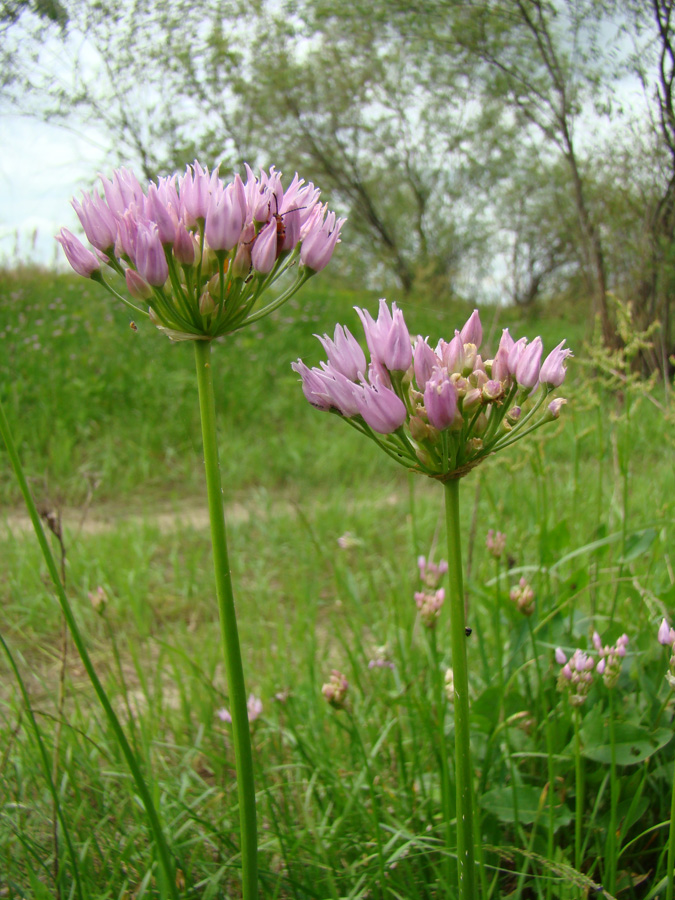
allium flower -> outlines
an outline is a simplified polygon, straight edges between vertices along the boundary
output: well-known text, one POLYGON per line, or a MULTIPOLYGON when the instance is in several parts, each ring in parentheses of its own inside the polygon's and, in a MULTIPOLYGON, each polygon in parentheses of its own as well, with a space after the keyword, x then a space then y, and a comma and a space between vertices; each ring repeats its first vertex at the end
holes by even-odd
POLYGON ((322 686, 322 693, 327 702, 336 709, 344 709, 349 686, 348 682, 345 676, 337 670, 332 670, 329 681, 322 686))
POLYGON ((564 399, 551 400, 551 377, 556 382, 560 376, 560 354, 570 355, 560 344, 549 364, 549 383, 543 383, 535 401, 530 398, 539 381, 542 341, 538 336, 529 345, 525 337, 515 342, 507 330, 503 332, 496 357, 484 363, 478 350, 483 334, 477 310, 449 342, 440 339, 434 350, 427 339, 417 335, 412 342, 402 313, 395 303, 389 308, 385 300, 380 300, 377 320, 366 310, 356 309, 364 329, 370 362, 348 330, 337 325, 333 341, 326 335, 319 337, 329 361, 311 370, 300 359, 291 366, 300 374, 305 397, 318 409, 336 413, 380 445, 394 460, 416 471, 444 481, 460 478, 491 454, 506 447, 559 415, 564 399), (537 415, 546 401, 543 414, 537 415))
MULTIPOLYGON (((113 173, 112 181, 101 177, 104 197, 95 192, 72 202, 85 234, 97 253, 93 253, 64 228, 58 236, 68 260, 78 274, 98 280, 113 294, 100 271, 101 261, 126 280, 130 294, 137 301, 150 304, 147 314, 153 323, 173 340, 211 339, 236 330, 272 311, 293 295, 306 280, 329 263, 344 221, 319 205, 319 191, 296 176, 286 192, 274 167, 256 176, 246 165, 246 183, 238 175, 226 186, 217 174, 195 163, 183 174, 159 179, 144 189, 132 173, 123 168, 113 173), (253 312, 264 291, 285 271, 297 265, 295 280, 281 295, 253 312)), ((138 314, 146 314, 129 300, 121 299, 138 314)))
POLYGON ((559 387, 564 380, 566 372, 564 361, 569 357, 573 356, 572 350, 567 349, 563 349, 565 341, 563 340, 547 357, 541 367, 539 375, 539 381, 543 384, 551 388, 559 387))
POLYGON ((663 618, 658 630, 658 642, 663 645, 668 646, 673 646, 675 643, 675 629, 669 626, 666 619, 663 618))
POLYGON ((84 277, 92 277, 94 273, 100 271, 100 262, 96 255, 90 250, 85 247, 68 229, 62 228, 56 239, 62 246, 68 261, 74 270, 80 275, 84 277))
POLYGON ((440 615, 440 611, 445 599, 445 592, 443 588, 439 588, 435 592, 427 591, 415 592, 415 600, 417 608, 419 612, 421 621, 426 628, 431 629, 435 628, 438 619, 440 615))
POLYGON ((585 702, 593 681, 592 671, 595 665, 594 660, 580 649, 576 649, 569 662, 564 661, 565 656, 561 649, 557 648, 555 653, 556 661, 562 665, 557 684, 558 690, 568 693, 569 701, 572 706, 581 706, 585 702))
POLYGON ((510 600, 515 603, 519 611, 524 615, 529 617, 533 614, 535 597, 534 591, 525 578, 521 577, 518 585, 513 587, 510 592, 510 600))
POLYGON ((596 669, 597 673, 601 675, 604 683, 607 688, 613 688, 616 684, 620 674, 622 661, 626 654, 626 649, 629 642, 629 638, 626 634, 622 634, 617 640, 615 645, 611 647, 607 645, 603 646, 600 638, 596 630, 592 636, 593 643, 600 656, 596 669))
POLYGON ((486 539, 486 547, 488 551, 495 559, 500 560, 505 550, 506 542, 506 537, 502 532, 498 531, 495 533, 493 529, 490 529, 487 534, 486 539))

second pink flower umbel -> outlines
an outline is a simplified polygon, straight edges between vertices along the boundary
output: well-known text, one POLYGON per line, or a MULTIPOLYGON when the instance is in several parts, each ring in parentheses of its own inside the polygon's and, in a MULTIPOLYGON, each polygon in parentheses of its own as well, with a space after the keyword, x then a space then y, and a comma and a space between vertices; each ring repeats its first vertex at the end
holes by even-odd
POLYGON ((461 477, 489 455, 506 447, 543 424, 559 417, 564 398, 548 399, 565 378, 565 360, 573 354, 560 343, 542 363, 543 345, 540 336, 529 342, 525 337, 515 341, 505 328, 493 359, 481 357, 482 327, 477 309, 460 330, 456 330, 450 342, 441 339, 434 349, 421 335, 412 340, 400 309, 381 300, 376 321, 367 311, 356 309, 364 328, 370 361, 349 329, 337 324, 333 339, 326 335, 319 338, 329 359, 311 370, 300 359, 291 366, 300 375, 305 396, 314 407, 337 414, 381 446, 395 461, 442 481, 461 477))
POLYGON ((292 296, 307 279, 327 265, 338 242, 343 221, 319 202, 319 190, 295 177, 285 191, 274 167, 256 177, 247 165, 245 183, 238 174, 226 185, 217 174, 195 163, 184 174, 161 178, 145 187, 126 168, 115 171, 111 180, 101 177, 104 197, 94 191, 72 202, 92 250, 65 228, 57 236, 72 267, 82 276, 92 278, 141 315, 146 315, 173 340, 210 339, 234 331, 272 311, 292 296), (262 308, 257 306, 258 300, 279 277, 297 263, 296 276, 291 285, 262 308), (128 292, 135 301, 148 305, 148 312, 134 305, 103 278, 103 265, 124 278, 128 292))

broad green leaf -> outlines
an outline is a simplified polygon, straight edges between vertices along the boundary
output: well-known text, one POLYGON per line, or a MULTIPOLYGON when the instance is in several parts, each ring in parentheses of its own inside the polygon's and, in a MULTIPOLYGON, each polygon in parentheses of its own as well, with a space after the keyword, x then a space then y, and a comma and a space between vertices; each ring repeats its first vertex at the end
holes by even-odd
MULTIPOLYGON (((623 766, 636 764, 651 756, 669 742, 673 736, 672 729, 662 728, 651 731, 638 724, 629 722, 622 722, 615 725, 615 757, 617 765, 623 766)), ((609 724, 607 719, 598 715, 588 716, 581 729, 582 755, 594 761, 607 764, 611 763, 611 747, 609 737, 609 724)))

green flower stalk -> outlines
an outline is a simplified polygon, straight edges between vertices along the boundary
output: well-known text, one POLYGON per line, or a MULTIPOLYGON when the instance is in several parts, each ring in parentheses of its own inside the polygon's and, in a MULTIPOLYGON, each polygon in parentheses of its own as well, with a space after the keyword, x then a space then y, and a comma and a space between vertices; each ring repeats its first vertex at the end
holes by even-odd
MULTIPOLYGON (((343 221, 319 203, 319 190, 296 177, 285 190, 274 167, 256 177, 247 165, 245 182, 237 175, 227 184, 196 162, 182 175, 174 175, 143 187, 128 169, 116 170, 111 180, 101 178, 104 197, 94 192, 72 202, 92 250, 64 228, 57 237, 75 271, 100 283, 137 315, 144 316, 173 341, 194 340, 206 481, 222 646, 227 679, 236 766, 241 832, 242 882, 243 900, 257 900, 257 833, 255 793, 247 700, 228 553, 216 429, 216 410, 211 362, 211 341, 254 322, 281 306, 312 276, 327 265, 338 242, 343 221), (291 272, 295 275, 286 288, 261 304, 262 298, 283 274, 291 272), (118 291, 113 276, 124 279, 129 298, 118 291)), ((154 831, 162 853, 168 853, 158 823, 154 831)))
POLYGON ((565 399, 549 397, 565 378, 565 361, 572 353, 560 343, 542 363, 542 338, 513 340, 506 328, 494 358, 484 361, 481 355, 482 327, 477 310, 449 342, 441 340, 434 350, 422 336, 412 341, 400 309, 381 300, 376 321, 367 311, 356 309, 364 328, 371 362, 349 330, 338 324, 333 339, 326 334, 320 339, 329 360, 310 370, 300 359, 292 367, 300 375, 305 398, 318 409, 338 415, 375 443, 398 464, 444 483, 446 513, 455 744, 458 878, 460 900, 472 900, 476 896, 475 841, 473 818, 473 774, 470 748, 468 670, 466 646, 459 505, 459 480, 488 457, 558 417, 565 399))

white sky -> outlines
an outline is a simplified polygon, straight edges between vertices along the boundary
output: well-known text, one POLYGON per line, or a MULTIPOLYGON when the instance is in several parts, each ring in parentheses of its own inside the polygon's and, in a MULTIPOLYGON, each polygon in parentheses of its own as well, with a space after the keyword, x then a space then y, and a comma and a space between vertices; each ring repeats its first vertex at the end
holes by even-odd
POLYGON ((0 263, 12 262, 18 253, 21 261, 29 260, 49 264, 62 256, 53 236, 62 225, 79 232, 79 224, 69 201, 82 188, 91 189, 96 171, 110 169, 104 144, 90 128, 78 132, 41 122, 29 117, 7 114, 0 117, 0 263))

